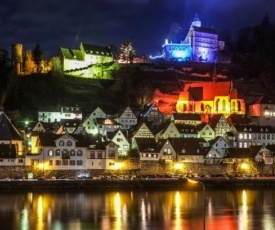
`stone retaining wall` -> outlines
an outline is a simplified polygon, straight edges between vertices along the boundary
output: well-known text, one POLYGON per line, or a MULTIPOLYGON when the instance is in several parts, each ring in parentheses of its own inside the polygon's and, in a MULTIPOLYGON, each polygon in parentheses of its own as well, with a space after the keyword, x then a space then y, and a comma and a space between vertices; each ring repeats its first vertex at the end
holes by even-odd
POLYGON ((18 167, 8 166, 0 167, 0 179, 7 178, 28 178, 29 175, 32 174, 33 178, 37 178, 41 177, 50 178, 54 177, 57 178, 68 178, 80 176, 84 177, 85 175, 88 177, 92 176, 105 175, 130 175, 130 176, 138 174, 141 175, 155 175, 176 174, 180 174, 188 176, 195 175, 213 175, 220 174, 227 175, 225 174, 256 175, 273 175, 275 169, 274 165, 268 165, 260 166, 255 163, 249 163, 249 167, 245 169, 242 169, 240 163, 239 165, 227 164, 220 164, 212 165, 208 164, 186 163, 182 164, 182 168, 178 169, 175 169, 175 163, 165 162, 145 161, 141 162, 136 159, 130 159, 121 161, 123 168, 116 170, 61 170, 49 171, 47 170, 43 171, 31 166, 27 167, 17 166, 18 167))

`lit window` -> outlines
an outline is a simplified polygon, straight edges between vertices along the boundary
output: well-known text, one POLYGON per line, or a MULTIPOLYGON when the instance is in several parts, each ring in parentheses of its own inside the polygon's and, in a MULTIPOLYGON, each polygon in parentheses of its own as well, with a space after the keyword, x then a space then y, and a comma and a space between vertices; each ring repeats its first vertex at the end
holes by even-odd
POLYGON ((51 149, 49 150, 48 151, 48 156, 53 156, 53 150, 51 149))

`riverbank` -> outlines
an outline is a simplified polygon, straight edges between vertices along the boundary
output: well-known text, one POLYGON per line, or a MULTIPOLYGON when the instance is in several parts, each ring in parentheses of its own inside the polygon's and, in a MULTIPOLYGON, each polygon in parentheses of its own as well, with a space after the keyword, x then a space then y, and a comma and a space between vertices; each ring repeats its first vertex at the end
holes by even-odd
POLYGON ((271 178, 239 179, 232 179, 220 178, 216 179, 208 178, 203 179, 196 179, 201 183, 190 183, 187 179, 179 180, 83 180, 79 179, 57 180, 14 180, 6 181, 4 180, 0 181, 0 191, 20 191, 51 190, 88 190, 92 191, 101 190, 103 191, 118 190, 189 190, 195 189, 193 190, 201 189, 202 183, 206 189, 221 189, 244 188, 275 188, 275 179, 271 178))

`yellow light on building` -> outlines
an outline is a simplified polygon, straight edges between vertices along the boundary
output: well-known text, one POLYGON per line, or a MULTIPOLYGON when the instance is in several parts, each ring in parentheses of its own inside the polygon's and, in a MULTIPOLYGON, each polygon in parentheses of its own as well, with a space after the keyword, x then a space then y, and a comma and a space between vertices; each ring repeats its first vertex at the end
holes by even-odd
POLYGON ((242 163, 241 165, 241 169, 246 170, 249 168, 248 164, 246 163, 242 163))
POLYGON ((183 168, 183 164, 181 163, 175 163, 174 165, 174 169, 177 170, 181 170, 183 168))
POLYGON ((115 169, 119 170, 120 169, 124 166, 123 165, 122 163, 115 163, 115 169))

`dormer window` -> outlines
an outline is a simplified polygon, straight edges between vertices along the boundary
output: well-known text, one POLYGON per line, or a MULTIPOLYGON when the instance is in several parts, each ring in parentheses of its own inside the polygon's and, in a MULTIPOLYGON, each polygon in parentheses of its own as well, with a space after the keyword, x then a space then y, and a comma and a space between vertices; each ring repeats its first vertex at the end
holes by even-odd
POLYGON ((67 141, 66 145, 70 147, 71 145, 72 147, 72 141, 68 140, 70 141, 67 141))
POLYGON ((65 143, 62 139, 59 143, 59 146, 64 146, 65 143))

